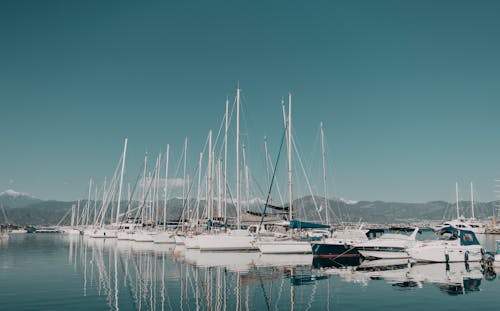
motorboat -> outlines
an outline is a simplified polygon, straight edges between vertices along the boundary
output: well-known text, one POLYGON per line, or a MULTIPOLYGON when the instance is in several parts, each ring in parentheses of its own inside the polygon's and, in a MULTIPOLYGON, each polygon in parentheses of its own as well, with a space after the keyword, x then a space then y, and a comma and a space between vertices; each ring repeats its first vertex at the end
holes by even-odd
POLYGON ((320 241, 312 241, 312 251, 314 258, 325 258, 329 259, 362 257, 361 255, 354 246, 368 241, 367 234, 369 230, 365 230, 361 229, 345 229, 334 231, 331 237, 323 239, 320 241))
POLYGON ((411 256, 411 258, 419 262, 474 262, 481 261, 483 257, 484 251, 483 247, 480 245, 474 232, 467 230, 459 230, 455 228, 449 227, 447 228, 443 228, 440 233, 441 236, 439 240, 423 241, 419 241, 411 247, 407 249, 407 253, 411 256))
POLYGON ((356 248, 363 257, 370 259, 391 259, 410 258, 406 250, 410 247, 414 246, 416 242, 416 236, 419 232, 419 228, 415 228, 411 235, 407 235, 402 233, 386 233, 378 238, 361 243, 355 246, 356 248))

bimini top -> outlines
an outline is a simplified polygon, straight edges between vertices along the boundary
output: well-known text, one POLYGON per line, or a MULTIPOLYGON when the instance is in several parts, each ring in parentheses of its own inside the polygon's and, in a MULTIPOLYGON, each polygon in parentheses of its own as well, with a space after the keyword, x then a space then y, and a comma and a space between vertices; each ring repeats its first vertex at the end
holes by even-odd
POLYGON ((480 244, 474 232, 467 230, 461 230, 450 226, 448 227, 444 227, 437 232, 441 235, 449 234, 450 235, 449 239, 460 239, 460 244, 463 245, 480 245, 480 244))
POLYGON ((304 222, 295 220, 291 220, 290 223, 290 228, 293 229, 309 229, 324 228, 328 228, 331 226, 327 225, 309 222, 304 222))

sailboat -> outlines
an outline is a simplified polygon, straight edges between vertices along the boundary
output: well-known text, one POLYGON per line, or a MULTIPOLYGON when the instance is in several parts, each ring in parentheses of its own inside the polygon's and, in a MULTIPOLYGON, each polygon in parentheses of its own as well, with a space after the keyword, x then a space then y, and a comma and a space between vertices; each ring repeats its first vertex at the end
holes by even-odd
MULTIPOLYGON (((128 138, 125 138, 123 152, 120 160, 121 162, 121 170, 119 182, 118 199, 116 210, 116 218, 115 222, 105 226, 105 219, 108 206, 111 202, 112 196, 111 192, 116 188, 111 186, 107 193, 104 189, 102 204, 99 217, 93 227, 86 231, 86 233, 89 237, 96 238, 117 238, 117 234, 120 224, 120 209, 122 192, 124 171, 125 167, 128 138)), ((89 188, 89 202, 90 200, 90 186, 89 188)), ((117 181, 113 177, 113 182, 117 181)))
MULTIPOLYGON (((236 98, 236 199, 235 203, 236 207, 236 229, 216 232, 212 231, 205 234, 197 235, 195 243, 199 245, 200 251, 257 251, 258 249, 255 245, 255 234, 248 229, 242 229, 241 224, 240 175, 240 95, 241 91, 238 86, 236 98)), ((213 167, 211 163, 213 162, 211 142, 209 148, 208 155, 209 161, 209 167, 208 171, 211 172, 213 167)), ((227 145, 228 121, 228 105, 226 101, 226 110, 225 144, 227 145)), ((212 200, 211 191, 211 185, 207 196, 208 211, 210 212, 212 200)), ((208 186, 212 184, 210 175, 207 179, 208 186)), ((225 195, 223 202, 226 202, 225 195)))
POLYGON ((301 241, 293 239, 292 235, 293 213, 293 192, 292 169, 292 117, 292 111, 291 94, 289 94, 289 102, 287 122, 285 123, 287 134, 287 150, 288 168, 289 202, 289 220, 290 232, 289 236, 284 238, 280 237, 270 238, 261 238, 255 243, 262 254, 308 254, 312 253, 311 244, 307 241, 301 241))

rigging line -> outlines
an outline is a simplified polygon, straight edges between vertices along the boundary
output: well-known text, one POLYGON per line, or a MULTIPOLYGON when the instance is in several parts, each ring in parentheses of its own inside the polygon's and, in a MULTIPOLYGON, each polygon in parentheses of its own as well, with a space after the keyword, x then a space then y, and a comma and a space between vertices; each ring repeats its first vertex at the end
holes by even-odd
POLYGON ((265 213, 267 209, 267 205, 269 204, 269 201, 271 193, 275 178, 276 175, 278 162, 282 151, 288 127, 288 122, 287 122, 283 132, 279 150, 276 161, 275 165, 276 169, 273 173, 270 185, 270 188, 267 195, 266 201, 261 219, 257 233, 259 233, 261 229, 261 226, 263 222, 265 217, 265 213))
POLYGON ((296 143, 294 138, 292 135, 292 144, 294 148, 294 150, 298 158, 299 162, 300 165, 305 178, 305 180, 315 207, 315 210, 317 213, 322 223, 323 221, 322 217, 318 209, 317 203, 310 184, 309 180, 305 171, 305 168, 303 164, 302 160, 298 151, 296 143))
MULTIPOLYGON (((270 164, 270 167, 273 172, 277 169, 275 166, 273 166, 272 160, 270 154, 268 154, 264 157, 266 157, 266 161, 270 164)), ((280 189, 279 184, 277 184, 276 187, 280 201, 281 205, 284 205, 284 201, 281 190, 280 189)))
MULTIPOLYGON (((186 200, 184 200, 184 203, 182 207, 182 210, 180 218, 178 220, 177 224, 179 224, 182 219, 184 215, 185 209, 189 204, 190 203, 186 200)), ((192 178, 191 183, 187 186, 189 186, 186 193, 186 197, 189 197, 190 193, 193 188, 195 180, 195 178, 192 178)), ((197 166, 194 172, 193 176, 197 176, 198 170, 200 169, 197 164, 197 166)), ((177 227, 178 229, 178 226, 177 227)))
MULTIPOLYGON (((132 212, 131 207, 133 201, 132 197, 133 199, 135 192, 137 189, 140 178, 144 167, 144 163, 141 159, 141 165, 138 176, 137 177, 129 197, 128 199, 127 210, 124 214, 125 215, 129 216, 128 214, 132 212)), ((123 219, 122 217, 122 222, 120 223, 123 223, 123 219)))

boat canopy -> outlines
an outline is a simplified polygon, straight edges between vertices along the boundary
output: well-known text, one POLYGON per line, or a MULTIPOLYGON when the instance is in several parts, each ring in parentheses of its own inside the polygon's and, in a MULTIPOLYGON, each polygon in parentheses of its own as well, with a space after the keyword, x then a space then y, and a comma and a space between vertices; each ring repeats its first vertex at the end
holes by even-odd
POLYGON ((324 228, 328 228, 331 226, 327 225, 309 222, 304 222, 295 220, 291 220, 290 223, 290 228, 293 229, 307 229, 324 228))
POLYGON ((459 238, 460 240, 460 244, 465 246, 472 245, 480 245, 480 244, 474 232, 467 230, 460 230, 453 227, 446 227, 439 230, 439 233, 442 235, 446 233, 451 234, 451 238, 454 239, 459 238))

